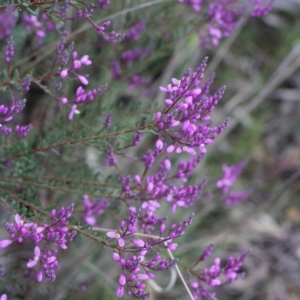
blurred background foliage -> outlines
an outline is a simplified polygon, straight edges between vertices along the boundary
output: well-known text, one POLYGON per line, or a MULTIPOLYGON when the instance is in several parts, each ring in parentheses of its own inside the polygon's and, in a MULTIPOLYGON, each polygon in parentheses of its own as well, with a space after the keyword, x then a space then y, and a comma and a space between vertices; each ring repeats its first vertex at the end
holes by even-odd
MULTIPOLYGON (((104 154, 108 141, 89 140, 64 147, 60 143, 103 133, 102 124, 105 115, 112 110, 114 131, 151 121, 157 108, 162 106, 165 97, 158 87, 168 85, 172 77, 179 78, 186 67, 195 68, 204 56, 210 57, 206 77, 215 72, 214 91, 223 85, 227 87, 225 95, 213 115, 214 124, 231 117, 229 128, 208 149, 206 157, 193 176, 192 181, 196 182, 208 176, 208 193, 183 215, 169 215, 171 222, 180 221, 190 213, 195 212, 196 217, 175 254, 183 264, 191 264, 209 244, 214 243, 216 248, 213 257, 225 257, 251 249, 251 254, 244 265, 245 277, 228 286, 217 288, 218 300, 297 300, 300 294, 300 213, 299 196, 300 164, 300 40, 300 1, 276 0, 273 12, 261 19, 243 19, 232 35, 217 47, 204 51, 199 46, 198 35, 205 21, 202 16, 176 1, 148 1, 126 0, 113 1, 109 8, 96 14, 98 19, 111 20, 114 31, 124 32, 141 21, 147 21, 139 40, 112 44, 105 41, 83 21, 66 23, 65 27, 70 33, 68 41, 75 41, 75 49, 80 55, 89 54, 93 64, 88 68, 90 89, 108 83, 108 91, 91 103, 82 107, 71 123, 66 122, 67 114, 36 83, 26 97, 27 103, 21 122, 33 124, 34 130, 27 139, 10 147, 11 156, 54 144, 60 145, 50 151, 37 153, 33 159, 23 156, 16 159, 10 177, 1 179, 14 186, 20 196, 46 208, 75 202, 75 208, 80 216, 82 195, 86 193, 95 198, 111 198, 109 208, 99 220, 101 227, 114 228, 127 208, 116 199, 120 191, 97 183, 115 183, 117 179, 114 171, 105 167, 104 154), (225 206, 217 195, 209 192, 221 174, 221 164, 235 164, 246 157, 249 162, 238 183, 240 190, 251 189, 251 198, 236 206, 225 206), (122 75, 118 80, 111 80, 111 60, 120 60, 121 53, 136 47, 149 48, 143 59, 128 65, 121 61, 122 75), (147 83, 134 89, 128 88, 128 82, 134 74, 147 78, 147 83)), ((61 268, 55 283, 29 284, 26 278, 14 282, 6 281, 7 286, 15 290, 15 299, 109 299, 115 299, 116 279, 119 271, 111 259, 111 251, 80 236, 60 258, 61 268)), ((58 37, 55 32, 48 34, 42 46, 37 46, 32 35, 28 34, 20 25, 13 30, 16 52, 13 63, 22 78, 34 67, 33 77, 40 76, 50 69, 58 37)), ((10 251, 18 258, 9 262, 7 253, 1 252, 1 259, 7 267, 7 276, 21 275, 20 261, 26 260, 26 250, 14 245, 10 251)), ((151 300, 188 299, 178 278, 178 284, 167 294, 159 294, 152 290, 151 300)), ((119 168, 126 174, 137 174, 139 165, 117 156, 119 168)), ((149 148, 153 148, 157 137, 152 134, 145 134, 138 156, 149 148)), ((132 140, 132 134, 124 134, 124 139, 113 141, 115 148, 132 140)), ((77 87, 76 82, 69 84, 64 92, 72 98, 77 87)), ((9 213, 1 207, 1 222, 3 226, 9 218, 9 213)), ((165 272, 157 282, 167 281, 170 275, 165 272)), ((6 235, 1 225, 0 236, 6 235)), ((168 214, 167 207, 161 213, 168 214)), ((5 100, 4 90, 0 97, 5 100)), ((2 41, 0 45, 3 50, 5 45, 2 41)))

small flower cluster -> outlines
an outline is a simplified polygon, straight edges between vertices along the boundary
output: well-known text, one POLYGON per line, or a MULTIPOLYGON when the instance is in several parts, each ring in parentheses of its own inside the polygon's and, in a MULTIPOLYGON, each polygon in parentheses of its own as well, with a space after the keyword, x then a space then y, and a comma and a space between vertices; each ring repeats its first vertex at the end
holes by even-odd
POLYGON ((41 20, 42 21, 38 20, 38 19, 36 15, 23 14, 23 19, 22 21, 24 25, 26 30, 35 34, 36 42, 37 46, 40 46, 45 38, 48 32, 54 31, 56 27, 54 23, 48 19, 47 15, 43 14, 42 13, 41 20))
POLYGON ((19 214, 15 215, 15 223, 7 223, 5 227, 6 231, 10 234, 11 239, 4 240, 0 241, 0 248, 4 248, 15 242, 21 243, 25 240, 29 240, 40 246, 35 246, 33 259, 30 259, 27 265, 28 268, 33 268, 39 261, 39 269, 36 274, 36 278, 38 282, 42 281, 44 275, 47 280, 55 281, 56 276, 54 272, 58 267, 58 262, 55 255, 59 252, 55 249, 49 249, 49 244, 58 244, 63 249, 67 249, 67 243, 72 242, 76 234, 76 231, 70 231, 66 225, 67 221, 73 213, 74 206, 73 204, 65 208, 63 206, 58 213, 52 209, 51 216, 52 221, 50 225, 46 223, 40 226, 36 223, 32 222, 27 222, 25 218, 22 218, 19 214))
POLYGON ((201 80, 204 76, 204 71, 207 64, 207 57, 201 63, 196 72, 193 72, 189 69, 184 73, 180 80, 173 78, 172 83, 166 87, 160 87, 160 90, 167 94, 167 98, 165 101, 165 107, 163 111, 156 114, 157 130, 160 136, 156 144, 157 148, 161 149, 164 147, 163 138, 161 133, 165 133, 176 143, 169 145, 166 149, 167 153, 172 153, 176 148, 176 153, 186 152, 192 155, 196 155, 198 149, 203 153, 207 152, 205 146, 211 144, 216 137, 225 129, 228 124, 228 120, 226 120, 220 125, 212 128, 209 123, 210 119, 209 115, 215 108, 225 91, 225 86, 212 95, 208 94, 212 80, 211 78, 203 85, 202 90, 199 86, 201 80))
MULTIPOLYGON (((12 129, 6 125, 2 125, 1 123, 6 123, 11 122, 16 114, 18 114, 24 109, 26 101, 25 99, 16 102, 9 107, 4 105, 0 105, 0 132, 6 137, 7 137, 12 133, 12 129)), ((32 128, 31 124, 23 126, 17 125, 16 125, 14 130, 16 139, 17 138, 22 138, 26 137, 32 128)))
POLYGON ((200 32, 200 41, 202 48, 207 49, 211 48, 211 46, 217 46, 222 38, 228 37, 233 30, 237 25, 240 18, 248 11, 251 18, 257 18, 267 14, 273 9, 273 0, 251 0, 244 4, 238 0, 216 0, 212 1, 202 0, 177 0, 180 2, 192 7, 196 12, 200 12, 202 9, 202 5, 208 6, 206 13, 208 21, 207 29, 200 32))
POLYGON ((87 224, 92 226, 96 225, 97 221, 94 215, 101 215, 104 213, 104 209, 108 206, 107 201, 100 199, 96 200, 92 202, 89 200, 89 196, 84 194, 83 199, 84 213, 83 211, 85 221, 87 224))
MULTIPOLYGON (((151 49, 150 47, 135 47, 135 48, 123 51, 120 55, 120 61, 114 60, 111 62, 112 79, 118 79, 122 75, 122 71, 121 64, 127 68, 132 65, 133 61, 141 61, 150 53, 151 49)), ((129 29, 125 36, 127 42, 133 41, 137 41, 139 39, 141 34, 145 27, 147 21, 143 20, 135 25, 129 29)), ((147 85, 150 81, 150 78, 144 77, 137 74, 134 74, 127 79, 127 84, 130 89, 135 89, 139 87, 147 85)))
POLYGON ((258 18, 263 16, 267 14, 272 10, 274 2, 274 0, 253 0, 253 6, 254 6, 250 16, 253 18, 258 18))
POLYGON ((12 8, 10 7, 8 7, 8 8, 0 12, 0 41, 11 34, 11 30, 15 27, 16 23, 16 16, 12 8))
MULTIPOLYGON (((87 92, 85 92, 82 86, 79 86, 76 91, 76 96, 74 102, 78 104, 81 103, 93 101, 95 98, 97 96, 105 92, 107 88, 107 84, 96 89, 91 90, 87 92)), ((64 96, 61 100, 62 104, 66 104, 70 101, 65 97, 64 96)))
POLYGON ((88 83, 88 81, 85 76, 77 74, 77 70, 78 70, 84 65, 91 65, 92 63, 90 59, 89 60, 89 55, 85 55, 80 59, 78 60, 77 58, 78 54, 77 52, 73 52, 72 57, 73 63, 72 61, 72 66, 66 69, 63 69, 60 73, 60 77, 65 78, 71 73, 75 75, 80 81, 83 85, 87 85, 88 83))
POLYGON ((221 190, 224 196, 224 200, 225 204, 230 205, 234 205, 239 203, 244 200, 245 200, 249 197, 250 193, 249 191, 236 192, 231 189, 232 186, 237 179, 237 178, 242 171, 245 167, 247 163, 247 160, 244 160, 239 163, 231 166, 223 165, 222 169, 223 171, 223 177, 218 180, 216 184, 216 187, 221 190))
POLYGON ((14 55, 14 40, 12 36, 11 36, 7 43, 7 45, 5 55, 5 60, 8 65, 11 61, 11 59, 14 55))
MULTIPOLYGON (((200 196, 204 188, 206 181, 202 180, 198 184, 185 186, 183 185, 176 185, 172 182, 179 179, 183 182, 187 182, 187 178, 198 165, 202 161, 203 155, 201 154, 194 159, 184 162, 180 162, 175 173, 171 174, 172 168, 171 161, 167 158, 163 159, 156 172, 151 175, 146 176, 142 179, 139 175, 134 175, 135 186, 131 186, 131 180, 130 176, 122 177, 121 181, 122 185, 122 192, 130 199, 140 200, 142 203, 138 219, 139 221, 139 225, 143 232, 149 234, 153 232, 157 226, 163 224, 167 218, 156 215, 156 212, 164 202, 171 206, 173 213, 178 209, 184 209, 192 205, 200 196)), ((157 149, 153 151, 148 150, 142 159, 145 163, 146 168, 150 169, 158 154, 162 153, 162 151, 157 149)))
POLYGON ((201 4, 207 0, 178 0, 178 2, 183 3, 187 5, 192 7, 195 10, 193 11, 200 12, 201 10, 201 4))
MULTIPOLYGON (((197 281, 192 282, 190 285, 192 289, 193 295, 195 299, 205 299, 209 300, 217 295, 213 292, 209 292, 206 286, 213 287, 227 284, 237 280, 244 274, 239 272, 245 260, 249 254, 249 252, 245 252, 240 255, 236 257, 229 257, 226 262, 224 267, 221 267, 221 258, 215 258, 213 265, 209 268, 204 268, 202 272, 197 272, 191 269, 191 273, 197 278, 197 281)), ((212 244, 204 252, 208 252, 204 259, 202 254, 202 259, 197 262, 198 263, 208 258, 211 254, 213 250, 212 244)))
POLYGON ((107 41, 113 43, 117 43, 122 41, 125 37, 125 33, 121 34, 118 33, 114 31, 108 32, 104 32, 105 29, 109 26, 110 26, 111 22, 110 21, 106 21, 106 22, 99 26, 95 26, 99 34, 107 41))
POLYGON ((127 41, 137 41, 139 39, 142 32, 145 28, 146 24, 146 22, 147 21, 143 20, 137 23, 137 24, 133 26, 126 32, 125 36, 127 41))
POLYGON ((128 87, 131 89, 135 89, 140 86, 144 86, 150 83, 151 79, 148 77, 142 77, 138 75, 134 75, 130 77, 128 81, 128 87))
POLYGON ((177 244, 173 243, 173 239, 177 238, 183 235, 186 228, 191 225, 193 215, 177 225, 173 224, 170 228, 166 237, 161 236, 165 231, 166 227, 165 224, 161 224, 159 231, 160 231, 160 238, 151 238, 146 242, 140 239, 136 239, 134 236, 137 231, 137 223, 139 211, 132 207, 129 210, 129 216, 126 222, 123 220, 120 224, 120 230, 107 232, 107 237, 117 240, 117 244, 107 244, 116 250, 113 254, 114 261, 118 263, 122 269, 119 279, 119 285, 116 291, 117 297, 122 297, 124 294, 124 288, 127 287, 127 295, 131 295, 136 298, 145 299, 150 295, 145 290, 146 285, 142 282, 150 278, 154 280, 155 276, 154 271, 163 271, 174 267, 177 261, 173 260, 169 261, 161 258, 161 257, 155 249, 155 246, 161 246, 172 251, 177 248, 177 244), (146 256, 152 254, 152 258, 148 261, 146 261, 146 256))
MULTIPOLYGON (((70 112, 67 118, 72 121, 74 114, 78 114, 81 112, 77 109, 77 105, 81 103, 90 102, 94 100, 97 96, 103 93, 107 90, 107 85, 104 85, 94 89, 85 92, 83 87, 79 86, 76 91, 75 98, 73 102, 74 104, 70 108, 70 112)), ((78 54, 77 52, 72 52, 72 65, 68 68, 66 68, 60 71, 60 78, 67 78, 70 74, 74 74, 80 81, 84 85, 88 85, 88 81, 86 77, 77 73, 78 70, 84 65, 91 65, 92 61, 89 59, 89 55, 85 55, 78 59, 77 60, 78 54)), ((73 43, 70 44, 67 50, 64 50, 65 40, 66 40, 67 32, 63 32, 61 35, 61 39, 57 47, 58 55, 60 57, 61 65, 64 66, 67 64, 69 57, 70 52, 75 48, 73 43)), ((69 104, 69 99, 64 96, 59 96, 60 100, 62 104, 69 104)))
POLYGON ((130 66, 134 61, 138 61, 143 59, 149 54, 150 50, 150 48, 148 47, 143 48, 139 47, 133 48, 135 49, 125 51, 121 53, 121 58, 124 63, 128 66, 130 66))

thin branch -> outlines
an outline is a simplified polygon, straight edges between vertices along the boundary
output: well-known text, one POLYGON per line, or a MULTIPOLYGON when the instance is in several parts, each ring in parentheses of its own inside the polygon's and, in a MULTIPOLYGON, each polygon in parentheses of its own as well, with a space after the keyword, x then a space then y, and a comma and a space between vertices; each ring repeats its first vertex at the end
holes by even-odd
POLYGON ((34 149, 30 150, 26 152, 15 154, 11 156, 4 159, 4 160, 0 161, 0 163, 5 163, 6 161, 15 159, 20 157, 25 156, 39 152, 47 151, 51 149, 63 146, 69 144, 83 143, 87 141, 97 140, 102 139, 106 139, 110 137, 116 136, 127 133, 135 132, 141 130, 148 129, 154 126, 154 122, 144 126, 137 127, 133 129, 124 130, 123 132, 118 131, 118 132, 109 133, 101 135, 92 136, 79 139, 68 140, 66 141, 62 141, 58 143, 47 146, 34 149))

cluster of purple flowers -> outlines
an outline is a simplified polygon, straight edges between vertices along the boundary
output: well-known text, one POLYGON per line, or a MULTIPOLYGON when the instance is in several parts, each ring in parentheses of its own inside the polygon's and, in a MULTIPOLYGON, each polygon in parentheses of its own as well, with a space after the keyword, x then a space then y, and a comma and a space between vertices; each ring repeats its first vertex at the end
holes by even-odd
POLYGON ((160 87, 160 90, 166 93, 166 97, 164 110, 156 114, 157 130, 160 136, 156 144, 157 149, 164 149, 164 141, 163 133, 170 137, 173 143, 166 148, 166 153, 172 153, 175 149, 176 153, 186 152, 192 155, 196 155, 198 148, 202 153, 206 153, 206 146, 212 143, 215 138, 225 129, 228 124, 228 119, 219 125, 214 127, 210 126, 210 118, 209 114, 213 111, 225 92, 225 87, 223 87, 213 94, 209 96, 209 88, 212 83, 211 79, 206 82, 201 88, 199 85, 204 75, 204 71, 207 64, 207 58, 205 58, 194 73, 190 69, 186 70, 180 80, 173 78, 172 83, 165 87, 160 87))
MULTIPOLYGON (((93 101, 97 96, 105 92, 107 88, 107 84, 95 89, 85 92, 82 86, 79 86, 76 91, 75 99, 73 102, 74 104, 70 108, 70 112, 68 116, 69 120, 72 120, 74 115, 81 112, 77 109, 77 104, 82 103, 93 101)), ((68 68, 66 68, 60 71, 60 78, 67 78, 70 74, 74 74, 80 81, 84 85, 88 85, 88 81, 86 77, 77 73, 80 68, 84 65, 91 65, 92 61, 89 59, 89 55, 85 55, 78 59, 77 60, 78 53, 73 51, 72 58, 72 65, 68 68)), ((70 52, 70 48, 69 50, 63 52, 64 45, 65 39, 67 33, 61 34, 61 40, 58 46, 58 52, 61 56, 64 67, 68 59, 67 57, 70 52)), ((68 104, 69 102, 68 98, 63 95, 60 99, 62 104, 68 104)))
POLYGON ((224 202, 228 205, 235 205, 248 198, 251 192, 247 191, 237 192, 232 190, 232 186, 237 179, 237 178, 242 171, 245 167, 247 163, 247 160, 244 160, 239 163, 235 165, 231 166, 223 165, 222 170, 223 170, 223 174, 222 178, 219 179, 216 184, 216 187, 221 190, 224 197, 224 202))
POLYGON ((151 48, 147 47, 144 48, 138 47, 135 48, 131 50, 127 50, 121 53, 121 58, 124 63, 128 66, 129 66, 134 62, 132 61, 137 61, 141 60, 146 57, 149 53, 151 48))
MULTIPOLYGON (((196 277, 196 281, 191 282, 190 286, 191 286, 194 298, 197 299, 211 299, 216 296, 215 292, 211 292, 207 287, 213 287, 222 285, 230 283, 240 278, 244 274, 240 270, 245 260, 249 254, 249 250, 236 257, 229 257, 223 267, 221 265, 221 259, 218 257, 214 259, 214 262, 210 268, 204 268, 201 272, 195 271, 192 267, 191 271, 192 275, 196 277)), ((211 256, 213 249, 213 245, 209 245, 205 250, 203 254, 200 259, 194 264, 194 268, 198 263, 207 259, 211 256)))
POLYGON ((116 244, 108 244, 116 250, 113 254, 114 261, 118 263, 122 269, 119 279, 119 285, 116 291, 116 295, 121 298, 124 294, 124 288, 127 287, 127 295, 131 295, 137 298, 146 299, 150 293, 145 291, 146 286, 143 281, 156 278, 155 277, 154 271, 163 271, 172 268, 176 265, 177 260, 170 260, 163 259, 156 249, 157 246, 165 248, 172 251, 177 248, 177 244, 172 242, 173 240, 183 235, 186 228, 191 225, 193 215, 176 225, 176 224, 171 225, 169 230, 165 237, 161 236, 166 232, 166 228, 165 224, 161 224, 159 229, 160 235, 158 238, 147 238, 147 242, 134 236, 137 232, 137 223, 139 216, 139 210, 133 207, 130 207, 127 221, 121 221, 119 230, 107 232, 107 238, 118 240, 116 244), (152 257, 149 261, 148 257, 152 257))
POLYGON ((65 208, 63 206, 57 213, 56 210, 52 210, 51 215, 51 224, 46 223, 42 225, 32 222, 27 222, 26 219, 17 214, 15 216, 15 223, 7 223, 5 227, 6 231, 10 234, 10 239, 0 241, 0 248, 4 248, 15 242, 21 243, 25 240, 28 240, 39 246, 35 246, 33 259, 30 259, 27 264, 27 268, 33 268, 39 261, 39 267, 36 273, 36 278, 38 282, 42 281, 43 276, 48 280, 55 281, 55 271, 59 265, 56 256, 58 252, 56 249, 50 249, 50 244, 58 244, 63 249, 67 249, 67 243, 72 242, 76 235, 76 231, 69 231, 69 230, 66 224, 73 212, 74 206, 73 204, 65 208))
MULTIPOLYGON (((121 63, 125 67, 131 66, 133 62, 142 60, 150 53, 151 49, 150 47, 135 47, 135 48, 123 51, 120 55, 120 61, 114 60, 111 65, 112 79, 117 79, 121 77, 122 73, 121 63)), ((137 41, 140 37, 143 30, 145 29, 146 21, 142 20, 129 29, 125 35, 126 39, 124 40, 127 42, 133 41, 137 41)), ((146 85, 150 82, 150 78, 141 76, 137 74, 134 74, 127 79, 127 84, 130 89, 135 89, 146 85)))
POLYGON ((110 26, 111 22, 110 21, 106 21, 100 26, 95 26, 99 34, 107 41, 112 43, 116 43, 120 42, 125 38, 125 34, 120 34, 114 31, 108 32, 103 31, 109 26, 110 26))
POLYGON ((35 37, 35 42, 39 47, 43 42, 45 38, 47 33, 55 30, 56 28, 55 23, 54 23, 50 20, 49 19, 46 14, 42 14, 40 20, 34 15, 24 14, 23 17, 22 22, 24 25, 26 30, 31 33, 34 33, 35 37))
POLYGON ((17 17, 16 16, 16 15, 11 7, 8 7, 8 8, 0 12, 0 41, 11 34, 11 30, 15 27, 17 17))
POLYGON ((102 215, 104 212, 104 210, 108 205, 106 200, 100 199, 96 200, 91 202, 88 195, 84 195, 83 197, 83 201, 84 211, 83 210, 84 218, 86 223, 92 226, 95 226, 97 222, 95 215, 102 215))
MULTIPOLYGON (((23 100, 21 100, 17 101, 10 106, 0 105, 0 133, 7 137, 12 133, 12 129, 3 123, 8 123, 12 121, 15 115, 18 114, 24 109, 26 101, 24 98, 23 100)), ((16 124, 14 131, 16 139, 17 138, 22 138, 26 137, 32 128, 31 124, 23 126, 17 125, 16 124)))
MULTIPOLYGON (((167 229, 167 217, 159 215, 158 210, 166 203, 173 213, 191 206, 199 199, 206 183, 206 179, 194 184, 189 183, 190 176, 201 162, 208 148, 228 124, 228 119, 213 127, 210 115, 226 91, 224 86, 212 94, 209 90, 213 82, 213 75, 202 83, 207 63, 206 57, 195 71, 187 69, 180 79, 173 78, 168 86, 159 88, 166 95, 163 108, 156 113, 149 127, 158 137, 153 150, 148 149, 137 162, 144 166, 144 170, 132 177, 119 173, 121 194, 129 205, 127 221, 121 221, 119 230, 109 230, 103 243, 113 250, 113 259, 121 269, 116 294, 120 298, 126 293, 136 298, 145 299, 150 296, 144 281, 155 278, 155 272, 171 269, 178 263, 176 259, 164 259, 161 250, 169 253, 176 250, 179 245, 173 241, 184 235, 186 229, 192 224, 193 214, 178 224, 173 224, 167 229), (189 160, 180 162, 175 166, 171 156, 188 153, 189 160)), ((67 250, 67 244, 73 241, 77 231, 70 231, 67 223, 73 213, 74 205, 51 211, 51 224, 30 222, 16 213, 14 223, 7 223, 5 228, 11 238, 0 241, 0 248, 4 248, 15 242, 31 241, 34 245, 33 256, 27 263, 27 269, 35 268, 35 277, 39 283, 44 279, 55 282, 56 277, 55 272, 59 267, 57 246, 67 250)), ((75 114, 79 114, 78 105, 92 101, 107 90, 107 85, 85 91, 82 85, 77 87, 74 99, 60 91, 63 85, 62 81, 76 79, 84 86, 89 85, 88 75, 81 75, 82 67, 92 65, 88 53, 79 58, 73 42, 66 48, 68 32, 62 30, 51 70, 43 77, 50 81, 54 77, 60 81, 55 83, 55 90, 59 94, 52 95, 59 103, 60 107, 69 106, 68 120, 72 120, 75 114)), ((203 10, 205 5, 207 21, 206 31, 200 35, 203 48, 219 44, 220 39, 228 36, 237 25, 240 18, 244 13, 244 5, 234 0, 193 0, 178 0, 199 12, 203 10)), ((215 258, 212 265, 199 271, 194 269, 198 264, 206 260, 212 255, 214 245, 209 245, 193 266, 188 270, 197 280, 190 283, 195 299, 209 299, 215 295, 208 288, 232 282, 241 277, 240 270, 248 251, 234 258, 230 256, 223 265, 219 257, 215 258)), ((58 2, 54 11, 59 21, 81 19, 86 19, 107 42, 116 43, 123 40, 127 46, 139 39, 146 25, 146 20, 139 21, 124 34, 106 30, 112 23, 108 20, 99 25, 95 24, 91 18, 95 9, 104 9, 110 4, 110 0, 98 0, 96 4, 87 4, 81 3, 80 8, 69 0, 58 2), (77 13, 71 18, 68 13, 71 6, 77 13)), ((133 62, 143 60, 150 51, 150 47, 123 48, 119 58, 111 63, 112 79, 124 79, 130 89, 147 85, 151 80, 134 73, 128 78, 122 78, 122 67, 129 68, 133 62)), ((232 186, 247 162, 243 161, 235 166, 223 166, 223 176, 215 185, 221 190, 225 204, 236 204, 248 197, 250 192, 234 192, 232 186)), ((43 14, 39 16, 22 14, 22 23, 27 31, 33 33, 39 47, 49 32, 59 27, 43 14)), ((83 210, 80 215, 88 225, 95 226, 98 221, 96 217, 103 214, 108 204, 105 198, 91 201, 88 195, 83 196, 83 210)), ((25 105, 25 99, 17 102, 13 98, 10 106, 0 105, 0 130, 7 138, 13 130, 5 124, 12 121, 15 114, 20 113, 25 105)), ((0 40, 10 35, 17 21, 12 9, 8 9, 0 13, 0 40)), ((250 17, 258 17, 264 15, 272 9, 272 1, 251 0, 250 17)), ((108 140, 108 145, 106 149, 106 166, 118 168, 112 141, 108 140)), ((5 60, 9 70, 11 61, 15 53, 13 36, 6 42, 5 60)), ((28 75, 17 82, 24 93, 30 91, 30 82, 42 83, 28 75)), ((31 125, 24 126, 16 125, 14 129, 16 138, 25 138, 31 129, 31 125)), ((142 130, 133 130, 133 146, 137 146, 142 138, 142 130)), ((103 125, 109 133, 112 122, 112 112, 104 117, 103 125)), ((3 294, 0 300, 4 300, 8 297, 3 294)))
POLYGON ((265 15, 269 13, 273 6, 273 0, 252 0, 245 2, 238 0, 216 0, 212 1, 202 0, 177 0, 180 2, 192 7, 197 12, 203 11, 202 6, 205 8, 205 13, 207 17, 207 28, 203 31, 200 32, 200 40, 201 46, 205 49, 218 45, 221 39, 228 37, 233 30, 237 25, 240 18, 246 14, 253 18, 257 18, 265 15))
POLYGON ((88 83, 88 81, 86 77, 82 75, 77 74, 77 70, 78 70, 84 65, 91 65, 92 63, 90 59, 89 60, 89 55, 85 55, 80 59, 78 60, 77 58, 78 54, 77 52, 73 52, 72 57, 72 61, 73 59, 72 65, 68 68, 64 69, 60 72, 60 76, 63 78, 66 78, 70 73, 75 75, 80 81, 83 85, 87 85, 88 83))
POLYGON ((139 39, 142 32, 145 28, 146 24, 146 20, 142 20, 133 26, 127 31, 125 35, 126 39, 126 40, 133 41, 137 41, 139 39))

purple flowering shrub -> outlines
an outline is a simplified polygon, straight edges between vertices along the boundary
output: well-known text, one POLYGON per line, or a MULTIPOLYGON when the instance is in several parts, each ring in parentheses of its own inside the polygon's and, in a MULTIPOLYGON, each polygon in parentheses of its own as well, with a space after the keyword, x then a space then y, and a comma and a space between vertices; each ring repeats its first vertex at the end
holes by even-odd
POLYGON ((86 2, 65 0, 52 2, 30 1, 0 4, 0 45, 1 49, 0 106, 0 161, 1 173, 0 186, 1 220, 6 223, 0 235, 0 251, 12 259, 12 263, 4 262, 5 273, 0 275, 0 299, 19 297, 38 299, 48 293, 54 299, 67 299, 69 295, 78 293, 80 299, 92 299, 89 290, 96 278, 84 269, 90 269, 104 277, 111 287, 109 299, 125 297, 147 299, 151 292, 172 290, 176 280, 180 280, 185 293, 192 299, 214 299, 217 295, 214 288, 234 282, 243 275, 243 264, 249 254, 249 248, 238 255, 222 258, 213 254, 214 245, 202 245, 197 257, 193 260, 175 257, 183 238, 195 227, 193 220, 202 202, 215 193, 222 204, 234 205, 249 198, 250 191, 236 192, 234 184, 247 162, 243 161, 233 166, 223 165, 223 176, 206 188, 208 179, 196 177, 206 153, 226 128, 230 119, 214 122, 214 112, 225 93, 225 86, 214 88, 214 76, 205 73, 209 60, 206 56, 197 60, 198 65, 184 71, 175 78, 171 73, 162 81, 167 59, 172 59, 176 38, 197 34, 199 38, 199 49, 216 46, 234 30, 242 17, 260 17, 271 11, 271 1, 184 1, 173 3, 167 1, 138 3, 128 8, 108 0, 86 2), (170 274, 175 280, 166 290, 158 284, 160 273, 170 274), (179 26, 174 26, 185 13, 192 16, 179 26), (147 12, 147 5, 155 7, 147 12), (9 253, 14 248, 19 254, 9 253))

